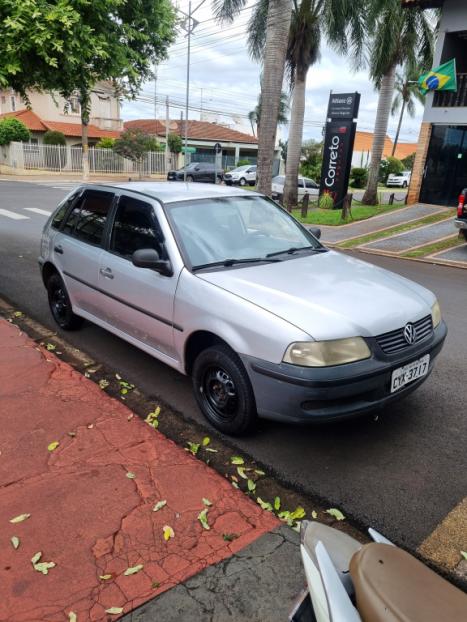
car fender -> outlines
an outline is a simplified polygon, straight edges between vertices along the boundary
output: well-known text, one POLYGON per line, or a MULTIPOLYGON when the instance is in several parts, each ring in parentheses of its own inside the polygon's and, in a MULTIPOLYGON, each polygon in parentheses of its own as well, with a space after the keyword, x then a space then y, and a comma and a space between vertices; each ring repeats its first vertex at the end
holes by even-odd
POLYGON ((287 347, 291 342, 310 340, 310 336, 302 330, 280 317, 235 294, 204 280, 184 268, 180 276, 174 304, 174 324, 180 328, 174 332, 175 348, 184 368, 185 346, 190 335, 198 331, 204 331, 214 334, 240 355, 247 355, 271 362, 280 363, 287 347))

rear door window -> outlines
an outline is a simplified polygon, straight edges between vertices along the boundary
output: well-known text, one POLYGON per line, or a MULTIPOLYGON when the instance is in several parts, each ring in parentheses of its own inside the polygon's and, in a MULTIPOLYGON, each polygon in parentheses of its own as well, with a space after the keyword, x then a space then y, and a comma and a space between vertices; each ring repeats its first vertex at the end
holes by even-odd
POLYGON ((105 225, 112 203, 114 195, 110 192, 90 190, 86 190, 81 198, 72 210, 62 231, 71 235, 87 243, 98 246, 102 242, 105 225))
POLYGON ((158 223, 151 205, 143 201, 139 200, 124 195, 120 197, 111 234, 110 251, 130 260, 134 252, 137 250, 150 248, 156 250, 161 256, 163 255, 162 238, 158 223))

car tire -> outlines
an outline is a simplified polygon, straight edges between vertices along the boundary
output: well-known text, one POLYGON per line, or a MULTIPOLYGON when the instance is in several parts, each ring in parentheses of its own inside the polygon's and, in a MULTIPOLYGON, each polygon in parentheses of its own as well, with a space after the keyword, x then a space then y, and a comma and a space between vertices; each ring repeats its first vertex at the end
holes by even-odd
POLYGON ((222 175, 217 175, 217 183, 222 183, 223 179, 222 175))
POLYGON ((186 178, 186 182, 194 182, 194 177, 191 175, 187 175, 186 178))
POLYGON ((247 182, 245 178, 241 178, 239 181, 239 185, 243 187, 243 186, 247 185, 247 182))
POLYGON ((49 305, 53 318, 60 328, 70 331, 79 329, 82 325, 84 320, 73 312, 70 299, 64 283, 60 275, 56 273, 51 275, 47 282, 47 288, 49 305))
POLYGON ((408 185, 407 182, 404 182, 403 184, 403 188, 407 188, 408 185))
POLYGON ((220 344, 208 348, 201 352, 196 359, 193 367, 192 378, 194 394, 199 407, 206 418, 217 430, 229 435, 242 435, 254 429, 257 421, 256 405, 252 387, 247 373, 238 355, 226 345, 220 344))

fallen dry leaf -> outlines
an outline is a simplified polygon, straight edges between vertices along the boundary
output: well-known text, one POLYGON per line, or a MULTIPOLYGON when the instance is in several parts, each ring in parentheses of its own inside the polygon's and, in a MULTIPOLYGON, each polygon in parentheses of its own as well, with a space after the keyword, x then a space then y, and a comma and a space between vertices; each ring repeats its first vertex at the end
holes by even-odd
POLYGON ((22 522, 30 517, 31 515, 27 513, 16 516, 9 521, 9 522, 14 524, 22 522))

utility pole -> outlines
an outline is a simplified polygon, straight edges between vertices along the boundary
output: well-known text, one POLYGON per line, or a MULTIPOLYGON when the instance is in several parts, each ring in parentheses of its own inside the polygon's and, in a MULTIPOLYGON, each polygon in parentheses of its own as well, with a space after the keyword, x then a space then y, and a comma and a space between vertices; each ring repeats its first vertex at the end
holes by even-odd
POLYGON ((191 35, 198 23, 192 16, 201 6, 206 0, 201 0, 197 6, 192 11, 192 3, 191 0, 189 2, 188 15, 179 9, 177 10, 187 16, 186 24, 182 24, 182 28, 187 32, 187 60, 186 83, 185 121, 185 138, 184 143, 185 143, 184 166, 184 181, 186 181, 187 150, 188 144, 188 125, 189 103, 189 93, 190 71, 191 40, 191 35))
POLYGON ((154 118, 157 122, 157 66, 158 65, 154 64, 154 118))
POLYGON ((168 172, 169 168, 169 147, 168 143, 169 129, 170 120, 169 111, 169 97, 167 94, 166 99, 166 119, 165 138, 166 142, 165 153, 165 160, 166 172, 168 172))
POLYGON ((184 180, 186 183, 187 172, 186 167, 187 169, 188 126, 188 118, 189 110, 188 112, 189 102, 189 92, 190 70, 191 39, 192 25, 191 21, 192 19, 192 5, 191 0, 189 0, 188 21, 188 30, 187 53, 187 61, 186 84, 186 92, 185 115, 185 142, 184 165, 184 180))

